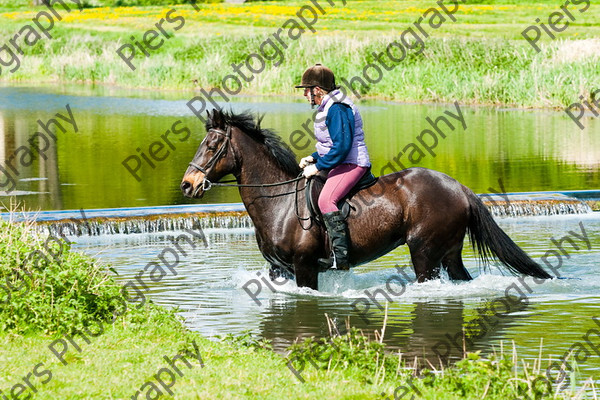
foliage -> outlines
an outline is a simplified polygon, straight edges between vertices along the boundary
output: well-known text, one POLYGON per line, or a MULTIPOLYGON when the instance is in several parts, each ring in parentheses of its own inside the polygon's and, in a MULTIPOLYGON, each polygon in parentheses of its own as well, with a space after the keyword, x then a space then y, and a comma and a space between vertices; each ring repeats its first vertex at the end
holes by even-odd
POLYGON ((538 399, 542 398, 551 399, 555 397, 544 375, 539 371, 518 370, 515 359, 505 354, 493 355, 486 359, 477 352, 468 354, 465 358, 451 367, 446 369, 434 379, 426 379, 421 382, 423 387, 450 394, 459 398, 473 397, 479 394, 484 397, 504 399, 505 398, 525 398, 538 399))
POLYGON ((119 287, 93 259, 69 250, 60 239, 50 245, 27 224, 1 221, 2 237, 0 244, 0 284, 15 288, 11 301, 0 307, 0 344, 4 351, 0 355, 0 388, 5 389, 15 385, 41 362, 59 377, 46 384, 36 383, 40 398, 49 399, 94 398, 128 398, 157 371, 168 366, 164 357, 173 357, 198 346, 205 368, 200 368, 197 362, 189 368, 180 363, 184 376, 177 376, 177 385, 173 388, 175 398, 216 399, 230 397, 254 399, 307 398, 375 398, 382 393, 387 398, 406 389, 424 399, 502 399, 511 398, 552 399, 557 397, 542 380, 541 357, 531 368, 522 360, 518 363, 516 355, 494 354, 485 359, 477 353, 441 370, 413 369, 404 360, 386 350, 385 346, 351 327, 346 334, 326 339, 309 338, 290 347, 287 359, 306 365, 302 374, 307 381, 301 385, 286 366, 286 360, 273 352, 268 341, 256 338, 247 332, 241 335, 227 335, 219 342, 211 342, 185 328, 175 313, 149 303, 139 311, 134 306, 118 324, 106 325, 106 332, 84 345, 80 351, 69 348, 68 365, 62 365, 46 348, 57 332, 70 332, 88 317, 104 322, 110 319, 114 310, 109 298, 119 293, 119 287), (25 262, 27 256, 38 251, 50 254, 48 248, 58 257, 39 258, 37 262, 25 262))
POLYGON ((358 375, 362 382, 372 384, 377 381, 378 375, 384 370, 383 376, 395 379, 398 362, 395 357, 390 356, 385 353, 383 344, 371 340, 356 328, 352 328, 345 334, 327 338, 316 339, 313 337, 307 338, 302 342, 293 344, 288 350, 288 359, 293 360, 293 365, 296 363, 307 366, 312 365, 326 371, 335 370, 356 370, 361 371, 358 375))
MULTIPOLYGON (((134 38, 141 40, 143 34, 165 15, 166 7, 153 6, 85 9, 82 13, 74 12, 53 27, 53 40, 41 40, 33 47, 24 46, 19 69, 13 73, 2 72, 2 80, 17 82, 55 81, 116 84, 124 87, 190 89, 222 87, 224 77, 233 72, 232 64, 238 65, 250 79, 244 80, 240 94, 290 94, 305 67, 316 60, 333 68, 339 78, 363 77, 364 66, 376 62, 376 57, 423 13, 410 1, 355 1, 319 17, 315 34, 306 31, 299 40, 291 40, 284 31, 280 36, 286 45, 279 55, 269 45, 266 50, 270 55, 263 72, 252 75, 243 64, 251 53, 260 51, 261 45, 277 31, 304 3, 300 1, 237 4, 199 4, 199 12, 188 5, 177 7, 177 15, 185 16, 185 26, 146 56, 138 50, 132 61, 137 68, 133 72, 117 54, 117 49, 134 38)), ((426 40, 423 55, 409 50, 407 58, 390 71, 384 71, 380 82, 355 85, 360 96, 410 102, 460 102, 464 104, 484 104, 563 108, 596 88, 600 78, 597 34, 600 30, 597 11, 591 7, 553 41, 542 34, 539 44, 541 50, 538 54, 521 36, 521 31, 536 19, 556 11, 554 4, 543 2, 534 7, 524 3, 506 1, 502 7, 496 7, 497 1, 463 5, 457 13, 457 22, 447 22, 426 40)), ((31 20, 32 12, 28 11, 7 13, 0 33, 8 38, 31 20)), ((139 0, 109 0, 126 6, 139 0)))
MULTIPOLYGON (((421 398, 430 399, 441 399, 440 394, 444 393, 444 399, 478 399, 483 397, 493 399, 519 398, 544 399, 557 398, 540 367, 541 359, 535 361, 532 368, 523 361, 523 367, 519 368, 516 354, 495 353, 486 358, 482 357, 479 352, 466 354, 465 358, 450 366, 439 370, 433 370, 425 368, 417 369, 407 365, 400 355, 391 354, 384 345, 372 340, 354 327, 347 334, 326 339, 307 338, 303 342, 294 344, 289 348, 287 358, 293 360, 292 365, 300 365, 304 367, 303 376, 309 376, 306 371, 312 369, 329 372, 336 370, 351 376, 365 384, 386 386, 393 389, 389 390, 390 394, 413 392, 421 398)), ((311 379, 320 379, 313 375, 311 379)))
MULTIPOLYGON (((107 268, 98 264, 96 260, 82 254, 70 251, 70 245, 63 239, 42 237, 28 223, 10 223, 6 221, 0 221, 1 234, 0 247, 0 316, 0 331, 19 333, 28 333, 40 331, 48 333, 68 333, 81 329, 91 321, 107 322, 113 320, 113 313, 122 313, 124 301, 119 301, 121 288, 107 272, 107 268)), ((148 318, 145 313, 130 305, 129 310, 134 318, 148 318)))
POLYGON ((272 346, 270 341, 266 339, 262 338, 258 338, 253 335, 250 331, 247 331, 237 335, 232 334, 228 334, 223 336, 219 336, 220 341, 224 343, 232 346, 238 348, 245 348, 255 350, 272 350, 272 346))

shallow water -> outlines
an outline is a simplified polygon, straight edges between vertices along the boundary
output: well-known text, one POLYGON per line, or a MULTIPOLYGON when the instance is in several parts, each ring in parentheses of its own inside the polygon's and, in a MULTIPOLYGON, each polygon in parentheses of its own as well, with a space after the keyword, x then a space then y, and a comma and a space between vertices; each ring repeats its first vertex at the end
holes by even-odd
MULTIPOLYGON (((11 187, 0 172, 0 200, 6 204, 12 194, 29 209, 57 210, 167 205, 199 202, 183 198, 179 189, 182 176, 205 133, 203 125, 185 104, 196 93, 179 92, 129 91, 104 87, 0 87, 0 166, 5 167, 8 160, 20 146, 28 146, 28 140, 38 129, 38 120, 45 122, 59 113, 66 114, 66 104, 70 105, 78 126, 77 134, 72 129, 59 133, 43 156, 38 154, 30 165, 17 165, 18 174, 8 171, 17 184, 12 192, 4 193, 11 187), (178 121, 190 130, 190 136, 169 134, 174 148, 162 162, 153 161, 154 168, 142 161, 137 180, 122 164, 127 157, 148 154, 149 146, 160 139, 178 121)), ((446 172, 478 193, 600 189, 600 118, 585 117, 585 130, 580 130, 562 111, 533 111, 459 105, 466 127, 445 113, 458 114, 455 104, 421 105, 362 100, 359 105, 365 124, 367 144, 371 155, 375 174, 388 173, 402 167, 420 166, 446 172), (446 137, 439 136, 436 147, 430 138, 431 153, 415 139, 422 131, 431 127, 425 118, 435 119, 445 114, 453 129, 441 122, 440 126, 446 137), (412 143, 416 143, 420 151, 405 150, 412 143)), ((239 97, 224 108, 264 114, 263 127, 274 129, 290 144, 292 132, 302 129, 312 110, 301 97, 272 97, 239 97)), ((218 188, 209 192, 200 202, 209 204, 239 202, 238 191, 233 188, 218 188)), ((294 150, 298 159, 314 150, 314 141, 296 136, 294 150)), ((131 158, 132 169, 136 166, 131 158)))
MULTIPOLYGON (((453 283, 443 279, 416 285, 411 268, 395 269, 407 265, 408 251, 405 246, 375 261, 348 272, 331 271, 320 275, 320 291, 297 288, 292 282, 282 285, 266 280, 267 266, 257 247, 253 229, 204 229, 208 247, 200 237, 169 254, 173 237, 190 232, 88 236, 74 237, 75 247, 113 265, 124 284, 152 263, 172 263, 173 271, 149 283, 146 272, 147 292, 143 293, 159 304, 178 307, 188 326, 209 337, 247 331, 272 341, 276 350, 282 352, 298 338, 328 335, 326 313, 343 332, 346 319, 366 333, 381 329, 385 318, 384 295, 390 296, 384 342, 411 358, 427 359, 437 365, 440 359, 457 360, 463 350, 488 352, 514 344, 521 358, 536 359, 542 342, 544 358, 559 359, 595 327, 585 354, 579 353, 581 377, 600 376, 600 328, 593 318, 600 318, 600 213, 584 215, 498 219, 500 224, 514 240, 539 262, 547 254, 550 265, 559 265, 558 274, 567 278, 538 283, 529 278, 522 281, 493 267, 484 269, 468 247, 464 252, 465 264, 476 278, 471 282, 453 283), (563 253, 554 241, 567 235, 573 242, 562 241, 563 253), (367 297, 376 292, 381 308, 367 297), (589 239, 589 246, 578 236, 589 239)), ((0 166, 5 166, 11 155, 35 133, 37 120, 47 121, 70 104, 78 124, 78 132, 60 133, 45 154, 18 168, 15 190, 0 195, 0 202, 7 205, 12 195, 28 209, 67 210, 189 204, 239 203, 237 189, 221 188, 212 190, 200 201, 182 198, 179 188, 181 178, 205 132, 185 104, 195 93, 126 91, 112 88, 48 87, 0 87, 0 166), (145 150, 178 121, 190 129, 189 139, 178 142, 165 161, 139 168, 139 182, 121 165, 124 159, 145 150)), ((364 101, 359 104, 367 130, 367 142, 376 174, 391 172, 403 160, 406 167, 418 165, 447 173, 479 193, 600 189, 600 119, 587 117, 583 132, 561 112, 460 106, 467 128, 448 129, 434 150, 412 163, 399 153, 429 126, 426 119, 457 111, 453 104, 425 105, 364 101)), ((265 112, 262 126, 275 129, 290 144, 290 134, 301 127, 312 114, 308 105, 297 97, 240 97, 228 106, 237 111, 265 112)), ((298 159, 312 151, 312 142, 294 149, 298 159)), ((0 191, 7 190, 4 178, 0 173, 0 191)))
MULTIPOLYGON (((484 269, 468 247, 464 253, 465 265, 476 279, 465 283, 454 283, 444 279, 419 284, 413 283, 414 273, 410 268, 399 274, 393 266, 405 266, 409 256, 405 246, 375 261, 348 272, 331 271, 320 275, 320 291, 296 287, 292 282, 279 286, 274 282, 268 281, 277 291, 273 293, 263 281, 261 293, 253 299, 243 288, 249 281, 266 276, 266 264, 258 250, 252 229, 208 229, 204 231, 208 242, 207 248, 199 238, 195 243, 195 249, 187 242, 181 246, 188 256, 180 255, 178 264, 174 266, 177 276, 170 273, 157 283, 149 285, 148 295, 156 303, 179 308, 188 326, 210 337, 247 331, 272 341, 276 349, 281 352, 298 338, 328 335, 325 312, 331 317, 342 332, 348 315, 352 324, 370 334, 383 326, 384 312, 371 302, 369 311, 365 313, 365 291, 385 290, 390 298, 385 336, 387 345, 402 351, 406 357, 426 358, 437 365, 439 358, 456 359, 462 352, 464 327, 466 334, 465 346, 468 351, 482 350, 487 353, 503 346, 510 349, 514 341, 519 356, 531 359, 537 358, 542 343, 544 358, 559 359, 592 328, 600 328, 592 319, 600 317, 600 213, 585 215, 499 219, 499 225, 539 263, 546 254, 548 261, 564 279, 536 282, 531 278, 520 280, 494 267, 484 269), (560 241, 565 235, 573 241, 560 241)), ((114 265, 125 283, 150 262, 162 262, 157 258, 165 248, 173 243, 166 239, 183 232, 172 232, 168 234, 116 235, 96 237, 77 237, 75 247, 114 265)), ((593 375, 600 378, 600 355, 588 347, 590 356, 578 365, 584 378, 593 375)), ((600 333, 590 339, 600 352, 600 333)), ((257 283, 246 285, 253 294, 257 291, 257 283)), ((164 257, 168 262, 175 263, 174 257, 164 257)), ((381 292, 376 298, 385 304, 381 292)))

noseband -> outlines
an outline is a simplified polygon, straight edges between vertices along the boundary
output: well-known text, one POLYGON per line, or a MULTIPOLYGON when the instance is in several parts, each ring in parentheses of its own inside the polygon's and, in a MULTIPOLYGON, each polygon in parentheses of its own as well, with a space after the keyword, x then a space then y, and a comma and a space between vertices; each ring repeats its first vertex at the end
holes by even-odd
POLYGON ((204 167, 201 166, 191 161, 188 165, 203 173, 204 177, 202 184, 202 189, 205 191, 211 190, 212 184, 207 178, 208 172, 220 158, 224 155, 226 151, 231 138, 231 126, 227 126, 227 131, 225 132, 221 130, 213 128, 209 129, 209 132, 213 132, 221 135, 225 137, 225 139, 219 148, 209 160, 204 167))

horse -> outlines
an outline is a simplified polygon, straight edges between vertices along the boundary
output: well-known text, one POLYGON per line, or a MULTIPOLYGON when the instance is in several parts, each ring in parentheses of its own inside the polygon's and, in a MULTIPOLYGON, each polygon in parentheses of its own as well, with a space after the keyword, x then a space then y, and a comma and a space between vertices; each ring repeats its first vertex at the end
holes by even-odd
MULTIPOLYGON (((442 267, 451 280, 465 281, 473 279, 463 264, 461 255, 466 232, 484 264, 496 257, 512 274, 523 274, 542 279, 553 278, 535 262, 497 225, 488 209, 471 190, 446 174, 425 168, 409 168, 377 178, 376 183, 352 195, 352 202, 363 203, 360 212, 352 209, 347 219, 350 242, 349 260, 352 267, 369 262, 404 244, 408 245, 413 268, 418 282, 439 278, 442 267)), ((226 175, 233 175, 244 205, 254 225, 259 249, 269 264, 270 278, 295 277, 297 285, 318 289, 318 258, 328 258, 330 250, 325 229, 317 224, 308 225, 298 214, 306 214, 305 193, 299 182, 304 180, 294 154, 275 132, 260 127, 260 119, 249 113, 215 110, 208 114, 205 126, 207 133, 184 174, 180 187, 185 196, 199 199, 214 184, 226 175)))

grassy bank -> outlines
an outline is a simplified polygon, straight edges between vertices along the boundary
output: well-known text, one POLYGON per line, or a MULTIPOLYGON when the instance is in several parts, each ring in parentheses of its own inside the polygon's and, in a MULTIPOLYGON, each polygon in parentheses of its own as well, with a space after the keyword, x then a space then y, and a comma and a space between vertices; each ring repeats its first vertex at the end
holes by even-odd
MULTIPOLYGON (((68 245, 62 240, 49 241, 33 234, 31 227, 0 221, 0 282, 11 288, 11 298, 4 295, 0 310, 0 319, 3 323, 0 330, 0 389, 4 395, 17 394, 14 398, 55 399, 128 399, 140 392, 139 398, 158 398, 157 394, 172 392, 177 399, 353 399, 393 397, 407 391, 409 399, 414 394, 426 399, 503 399, 527 396, 538 398, 547 389, 533 382, 541 374, 539 360, 531 367, 501 355, 485 359, 474 354, 441 372, 422 370, 418 377, 400 361, 398 355, 386 353, 383 346, 351 328, 348 334, 329 340, 310 339, 290 347, 289 356, 298 370, 303 360, 308 366, 301 374, 305 382, 300 384, 282 357, 270 350, 268 344, 244 336, 226 339, 220 342, 210 341, 186 329, 176 315, 147 301, 125 297, 126 303, 118 301, 120 287, 97 261, 69 250, 68 245), (184 355, 190 364, 178 360, 179 376, 164 357, 171 360, 178 355, 184 355)), ((558 397, 548 394, 547 399, 558 397)))
MULTIPOLYGON (((250 53, 257 52, 266 39, 274 40, 273 34, 304 5, 303 1, 261 2, 243 4, 199 4, 197 12, 189 5, 146 7, 89 8, 69 13, 51 29, 53 40, 43 39, 33 46, 24 48, 20 67, 13 74, 3 67, 0 79, 6 82, 79 82, 118 85, 122 87, 189 90, 190 96, 201 88, 220 87, 225 76, 233 72, 231 64, 244 62, 250 53), (173 36, 146 58, 140 50, 132 62, 137 69, 133 72, 115 52, 124 43, 132 43, 131 35, 140 40, 172 7, 186 23, 176 31, 166 23, 166 30, 173 36)), ((545 20, 560 7, 554 1, 532 2, 516 2, 507 0, 461 5, 455 15, 456 23, 448 20, 435 30, 426 24, 429 36, 422 55, 409 55, 377 83, 358 88, 360 96, 412 102, 458 102, 473 104, 499 104, 532 107, 565 107, 600 87, 600 8, 591 6, 553 40, 542 33, 539 54, 521 37, 521 32, 538 18, 545 20)), ((300 94, 293 89, 304 68, 318 61, 330 66, 341 77, 363 76, 363 67, 375 60, 373 53, 380 53, 405 30, 430 7, 437 4, 412 1, 348 1, 346 6, 323 6, 325 12, 314 24, 315 34, 307 30, 296 40, 291 40, 284 29, 282 36, 288 49, 265 47, 273 60, 266 60, 265 70, 243 84, 241 94, 300 94)), ((6 7, 0 13, 3 22, 0 33, 6 42, 24 25, 30 23, 36 12, 29 7, 6 7)))

